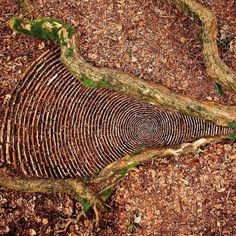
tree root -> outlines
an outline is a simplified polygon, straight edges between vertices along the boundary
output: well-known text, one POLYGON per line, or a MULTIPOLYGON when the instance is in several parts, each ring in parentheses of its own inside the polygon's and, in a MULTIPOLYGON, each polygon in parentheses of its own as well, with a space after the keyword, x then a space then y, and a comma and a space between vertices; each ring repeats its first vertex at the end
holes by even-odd
POLYGON ((213 138, 203 138, 191 143, 185 143, 175 147, 168 147, 148 149, 139 151, 130 155, 128 155, 117 161, 112 163, 105 168, 95 177, 86 184, 77 179, 40 179, 20 178, 0 177, 0 185, 5 188, 25 192, 58 193, 65 193, 81 203, 83 213, 87 212, 93 206, 97 219, 99 219, 96 205, 102 210, 105 210, 104 202, 108 199, 114 187, 118 181, 128 174, 128 172, 142 162, 145 161, 171 155, 177 156, 182 154, 193 153, 197 151, 202 145, 214 142, 218 142, 222 140, 223 137, 215 137, 213 138), (93 186, 97 192, 95 192, 88 186, 93 186))
MULTIPOLYGON (((62 233, 66 233, 68 230, 71 224, 77 224, 85 214, 84 212, 80 212, 75 219, 70 219, 66 224, 66 225, 63 230, 60 230, 56 232, 57 234, 62 233)), ((95 216, 95 222, 96 222, 95 226, 97 227, 99 226, 100 218, 99 216, 100 214, 97 208, 96 204, 94 205, 93 205, 92 209, 93 209, 95 216)))
POLYGON ((106 188, 106 189, 113 188, 116 183, 123 177, 128 174, 128 172, 134 168, 142 162, 155 159, 162 157, 169 156, 178 156, 182 154, 193 153, 199 150, 199 148, 203 145, 216 142, 220 142, 225 137, 215 137, 211 138, 202 138, 191 143, 184 143, 178 146, 172 147, 155 148, 151 148, 144 150, 137 151, 137 152, 130 155, 127 155, 121 159, 117 161, 112 163, 104 168, 96 177, 91 180, 91 183, 100 186, 100 190, 106 188))
MULTIPOLYGON (((55 232, 56 234, 65 233, 67 232, 71 224, 77 224, 85 214, 84 212, 80 212, 75 219, 69 219, 69 220, 66 224, 66 225, 63 230, 60 230, 55 232)), ((93 207, 93 210, 95 214, 96 227, 100 226, 99 225, 100 220, 99 215, 99 210, 98 212, 97 208, 95 204, 93 207)))
POLYGON ((205 101, 198 101, 195 99, 182 95, 176 94, 165 87, 157 84, 152 84, 113 69, 105 68, 98 68, 91 65, 84 60, 79 53, 79 48, 77 44, 76 36, 73 29, 70 25, 51 19, 41 19, 29 21, 23 20, 16 17, 11 20, 11 28, 21 33, 28 35, 45 39, 51 39, 57 41, 61 47, 61 60, 70 72, 86 86, 94 88, 107 88, 119 92, 123 94, 151 104, 160 106, 183 114, 197 117, 212 121, 219 125, 228 125, 229 122, 236 120, 236 106, 223 106, 213 102, 205 101))
POLYGON ((77 179, 31 179, 27 178, 23 179, 18 178, 0 177, 0 186, 4 187, 8 189, 26 192, 56 193, 65 193, 73 198, 81 204, 82 210, 78 215, 76 219, 70 219, 63 230, 56 232, 65 233, 71 224, 76 224, 92 206, 95 216, 96 226, 99 226, 100 214, 97 208, 97 205, 102 212, 106 209, 105 202, 112 193, 117 183, 121 180, 133 169, 142 162, 149 160, 153 160, 158 158, 172 155, 177 156, 182 154, 193 153, 199 150, 201 146, 210 143, 221 141, 223 137, 216 137, 212 138, 203 138, 191 143, 185 143, 175 147, 166 147, 153 149, 141 150, 110 164, 95 177, 86 184, 77 179), (91 187, 97 190, 95 191, 91 190, 91 187))
POLYGON ((0 177, 0 185, 5 188, 25 192, 30 192, 53 193, 65 193, 73 198, 77 201, 81 203, 82 207, 82 211, 85 213, 91 206, 96 205, 100 207, 104 211, 105 207, 102 201, 95 192, 94 192, 87 186, 81 181, 76 179, 40 179, 20 178, 0 177))
POLYGON ((201 39, 203 48, 202 49, 206 70, 209 76, 218 83, 224 86, 224 87, 232 92, 236 93, 236 73, 223 62, 220 57, 217 45, 217 36, 218 32, 217 27, 217 22, 216 15, 205 7, 194 0, 169 0, 177 6, 184 12, 197 18, 201 22, 202 30, 201 39))

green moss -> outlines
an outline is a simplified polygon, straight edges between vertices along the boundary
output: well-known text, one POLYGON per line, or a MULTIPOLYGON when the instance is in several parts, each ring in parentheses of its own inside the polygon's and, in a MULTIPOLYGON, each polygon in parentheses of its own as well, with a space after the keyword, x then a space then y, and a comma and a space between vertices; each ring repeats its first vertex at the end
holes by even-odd
POLYGON ((217 92, 220 97, 224 96, 223 95, 223 93, 222 86, 220 84, 216 83, 215 82, 217 92))
POLYGON ((228 123, 228 127, 234 130, 234 132, 233 133, 228 135, 229 138, 232 139, 236 139, 236 121, 233 121, 228 123))
POLYGON ((84 75, 83 74, 80 78, 80 82, 86 87, 92 88, 96 88, 96 83, 91 79, 84 75))
POLYGON ((102 199, 104 202, 109 198, 113 191, 113 188, 111 187, 109 188, 108 188, 104 190, 99 194, 102 199))
POLYGON ((228 123, 228 127, 234 129, 236 132, 236 121, 233 121, 228 123))
POLYGON ((74 28, 68 24, 66 24, 56 19, 48 18, 42 18, 35 20, 24 20, 15 16, 10 21, 10 27, 20 33, 34 37, 46 40, 52 40, 56 41, 61 45, 67 46, 67 39, 71 39, 75 32, 74 28))
POLYGON ((80 82, 86 87, 87 87, 95 89, 109 87, 109 83, 105 80, 103 79, 96 82, 97 81, 94 81, 88 77, 84 75, 83 74, 80 78, 80 82))
POLYGON ((66 57, 74 57, 74 53, 72 48, 68 48, 66 52, 66 57))
POLYGON ((144 150, 145 152, 145 148, 143 148, 145 147, 141 148, 138 150, 130 154, 130 156, 135 156, 141 154, 144 150))
POLYGON ((98 82, 97 83, 97 88, 104 88, 111 87, 111 85, 107 80, 103 79, 98 82))
POLYGON ((129 171, 131 169, 135 167, 140 163, 136 162, 132 162, 132 163, 123 168, 119 170, 119 173, 123 176, 125 176, 129 171))
POLYGON ((78 199, 78 200, 80 203, 82 207, 82 211, 85 213, 92 207, 93 203, 92 203, 86 198, 81 197, 81 196, 79 193, 77 197, 78 199))
POLYGON ((16 16, 15 16, 11 18, 10 23, 10 28, 13 30, 17 29, 18 27, 19 29, 20 24, 24 21, 16 16))

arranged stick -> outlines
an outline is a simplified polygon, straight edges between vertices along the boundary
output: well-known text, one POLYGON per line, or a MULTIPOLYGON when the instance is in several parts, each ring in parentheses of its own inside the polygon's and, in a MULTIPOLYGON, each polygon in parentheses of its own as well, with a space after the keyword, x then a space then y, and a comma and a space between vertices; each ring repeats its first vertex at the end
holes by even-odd
POLYGON ((197 117, 212 121, 217 124, 227 126, 229 122, 236 120, 236 106, 225 106, 209 101, 199 101, 190 97, 178 94, 171 91, 167 88, 158 84, 150 83, 113 69, 107 68, 98 68, 86 62, 79 53, 78 41, 73 27, 69 25, 53 19, 41 19, 29 21, 15 17, 11 21, 11 28, 21 33, 35 37, 48 40, 49 39, 57 41, 61 47, 61 60, 70 72, 86 86, 94 88, 107 88, 148 103, 166 108, 177 112, 183 114, 197 117))

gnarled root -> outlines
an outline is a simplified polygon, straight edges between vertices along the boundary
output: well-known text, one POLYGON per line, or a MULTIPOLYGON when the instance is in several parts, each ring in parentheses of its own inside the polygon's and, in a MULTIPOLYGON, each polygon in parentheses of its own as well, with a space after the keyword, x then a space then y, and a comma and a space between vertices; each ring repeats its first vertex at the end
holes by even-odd
POLYGON ((86 86, 94 88, 107 88, 148 103, 159 106, 184 114, 201 118, 212 121, 219 125, 228 125, 229 122, 236 120, 236 106, 223 106, 213 102, 202 102, 192 98, 174 93, 165 87, 157 84, 152 84, 119 71, 107 68, 98 68, 91 65, 84 60, 79 53, 76 36, 74 30, 70 25, 51 19, 41 19, 29 21, 23 20, 15 17, 11 21, 11 28, 21 33, 44 39, 51 39, 57 41, 61 47, 61 60, 70 72, 86 86))
POLYGON ((91 206, 96 205, 100 207, 101 209, 105 209, 103 202, 99 198, 92 190, 81 181, 76 179, 40 179, 20 178, 0 177, 0 185, 3 187, 14 190, 25 192, 34 192, 49 193, 47 192, 54 193, 65 193, 81 203, 83 212, 86 212, 91 206))
POLYGON ((125 176, 140 163, 145 161, 173 155, 176 156, 183 154, 192 153, 196 152, 201 146, 209 143, 222 141, 222 137, 217 137, 213 138, 203 138, 191 143, 185 143, 175 147, 167 147, 150 149, 137 151, 138 152, 128 155, 117 161, 112 163, 102 170, 97 176, 92 179, 85 185, 82 181, 75 179, 31 179, 27 178, 23 179, 18 178, 0 177, 0 186, 10 189, 25 192, 57 193, 65 193, 67 194, 82 204, 82 211, 78 216, 76 220, 70 220, 67 224, 65 229, 67 230, 70 224, 75 223, 92 207, 94 211, 96 219, 96 225, 99 225, 99 212, 97 207, 103 211, 105 208, 105 202, 109 197, 114 189, 116 184, 125 176), (91 190, 91 185, 96 191, 91 190))
MULTIPOLYGON (((77 224, 85 214, 82 210, 77 216, 75 219, 69 219, 69 220, 66 224, 66 225, 63 230, 60 230, 56 232, 57 234, 62 233, 66 233, 68 230, 71 224, 77 224)), ((96 227, 98 227, 99 226, 100 218, 99 216, 100 214, 97 208, 96 203, 95 206, 94 204, 92 208, 93 210, 95 215, 96 227)))
POLYGON ((232 92, 236 93, 236 73, 223 62, 220 57, 217 45, 217 36, 218 32, 217 27, 217 20, 215 14, 202 5, 198 3, 194 0, 169 0, 177 6, 183 11, 189 15, 193 15, 195 17, 200 20, 202 28, 202 34, 201 36, 203 49, 202 50, 207 73, 214 80, 232 92))
POLYGON ((75 179, 40 179, 18 178, 10 178, 5 176, 0 178, 0 186, 8 189, 15 190, 23 192, 54 193, 65 193, 70 196, 81 204, 83 210, 79 214, 76 219, 70 219, 63 230, 60 232, 66 232, 70 225, 70 224, 78 222, 82 216, 84 216, 89 209, 92 208, 95 214, 96 223, 97 227, 99 223, 99 212, 97 208, 98 206, 101 211, 105 210, 104 202, 90 187, 85 185, 82 181, 75 179))
POLYGON ((112 163, 104 168, 91 182, 97 184, 101 189, 108 188, 107 186, 113 187, 114 182, 115 183, 127 174, 131 170, 135 167, 142 162, 155 159, 162 157, 169 156, 178 156, 182 154, 195 153, 203 145, 216 142, 220 142, 223 137, 215 137, 213 138, 202 138, 191 143, 184 143, 178 146, 172 147, 155 148, 151 148, 144 150, 137 151, 137 152, 130 155, 127 155, 121 159, 117 161, 112 163))

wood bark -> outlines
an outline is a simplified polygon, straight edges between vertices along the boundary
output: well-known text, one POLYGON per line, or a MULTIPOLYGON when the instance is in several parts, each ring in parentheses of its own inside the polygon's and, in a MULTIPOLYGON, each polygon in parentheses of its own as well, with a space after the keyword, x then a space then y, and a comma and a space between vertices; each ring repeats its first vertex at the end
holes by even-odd
POLYGON ((226 65, 220 57, 218 48, 217 43, 217 36, 218 32, 217 27, 217 19, 215 14, 211 11, 205 7, 194 0, 169 0, 172 2, 184 12, 189 15, 193 16, 199 20, 201 24, 202 30, 201 36, 202 48, 202 52, 204 57, 204 61, 206 69, 206 71, 211 78, 218 83, 222 85, 231 92, 236 93, 236 73, 231 68, 226 65))
POLYGON ((209 101, 199 101, 190 97, 178 94, 171 91, 167 88, 161 85, 147 82, 124 73, 110 68, 98 68, 86 62, 80 54, 78 43, 73 27, 67 24, 51 19, 41 19, 29 21, 17 18, 13 18, 11 22, 11 27, 12 29, 24 34, 45 39, 51 39, 57 41, 61 47, 61 60, 70 72, 86 86, 94 88, 107 88, 119 92, 123 94, 154 105, 161 106, 179 113, 209 120, 219 125, 228 125, 228 123, 236 120, 236 106, 225 106, 209 101))

